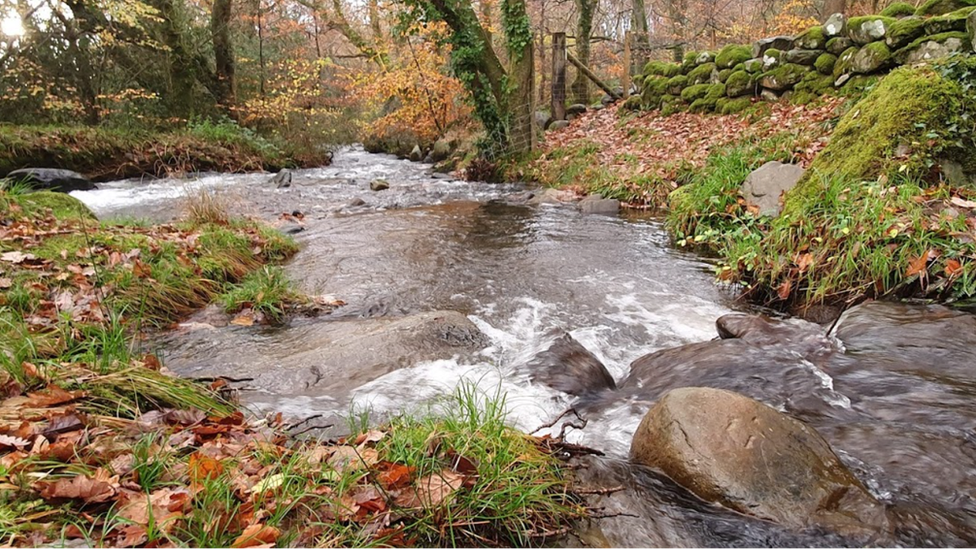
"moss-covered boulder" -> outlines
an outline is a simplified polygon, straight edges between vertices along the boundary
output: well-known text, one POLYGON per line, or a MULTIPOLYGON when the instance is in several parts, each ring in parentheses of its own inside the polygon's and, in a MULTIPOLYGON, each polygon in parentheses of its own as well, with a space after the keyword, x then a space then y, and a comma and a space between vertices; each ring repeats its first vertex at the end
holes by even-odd
POLYGON ((742 65, 744 71, 754 74, 761 72, 763 69, 763 60, 760 58, 756 58, 745 61, 742 65))
POLYGON ((681 69, 680 65, 674 63, 670 63, 659 61, 650 61, 644 66, 643 73, 644 75, 653 76, 663 76, 669 78, 681 73, 681 69))
POLYGON ((731 68, 740 63, 752 58, 752 50, 750 46, 740 45, 727 45, 719 51, 715 59, 716 65, 721 69, 731 68))
POLYGON ((800 82, 805 74, 810 71, 809 67, 790 63, 786 63, 763 74, 760 80, 762 87, 779 92, 787 90, 791 88, 796 84, 800 82))
POLYGON ((716 62, 715 61, 716 58, 714 52, 704 51, 698 54, 695 60, 696 64, 699 65, 716 62))
POLYGON ((967 30, 969 45, 976 52, 976 11, 972 12, 967 19, 967 30))
POLYGON ((44 213, 49 209, 56 219, 80 219, 95 220, 96 216, 86 205, 76 198, 65 193, 50 191, 37 191, 18 196, 17 201, 24 210, 29 213, 44 213))
POLYGON ((838 56, 851 47, 855 46, 853 40, 846 36, 836 37, 827 41, 826 48, 827 52, 831 53, 838 56))
POLYGON ((716 107, 716 111, 723 115, 736 114, 746 110, 753 105, 753 98, 746 96, 732 99, 728 99, 716 107))
POLYGON ((892 63, 892 54, 890 50, 884 42, 874 42, 864 46, 856 53, 851 62, 851 71, 857 74, 868 74, 877 72, 887 68, 892 63))
MULTIPOLYGON (((834 80, 832 75, 824 75, 815 71, 811 71, 806 74, 801 81, 794 86, 794 91, 798 94, 807 94, 819 97, 835 90, 833 84, 834 80)), ((795 95, 792 101, 797 102, 795 95)))
POLYGON ((877 16, 852 17, 848 22, 848 35, 857 45, 864 45, 885 38, 889 29, 897 20, 891 17, 877 16))
POLYGON ((698 52, 688 52, 684 55, 683 60, 680 66, 681 68, 681 73, 686 75, 698 65, 697 60, 698 52))
POLYGON ((925 34, 930 35, 936 35, 944 33, 957 31, 962 32, 966 31, 966 26, 967 18, 976 8, 976 7, 968 7, 947 14, 930 18, 926 20, 924 24, 925 34))
POLYGON ((661 97, 667 93, 669 78, 662 76, 649 76, 644 79, 642 91, 642 103, 645 109, 652 110, 660 107, 661 97))
POLYGON ((814 63, 815 70, 824 75, 832 75, 835 64, 837 60, 837 56, 830 53, 823 53, 818 57, 814 63))
POLYGON ((637 95, 633 95, 624 102, 621 107, 623 110, 630 111, 636 111, 641 109, 642 105, 642 97, 637 95))
POLYGON ((783 62, 783 54, 781 50, 774 48, 770 48, 763 54, 762 61, 762 71, 768 71, 782 64, 783 62))
POLYGON ((688 103, 691 103, 699 99, 704 98, 711 88, 711 84, 697 84, 695 85, 691 85, 683 89, 680 96, 682 100, 688 103))
POLYGON ((776 36, 758 40, 753 45, 752 58, 762 58, 767 51, 771 49, 776 49, 782 51, 788 50, 794 48, 794 41, 792 37, 788 36, 776 36))
POLYGON ((754 94, 755 90, 755 78, 749 73, 745 71, 735 71, 729 77, 726 82, 726 93, 729 98, 734 98, 746 95, 754 94))
POLYGON ((881 13, 881 15, 888 17, 900 18, 915 15, 916 9, 913 5, 906 2, 895 2, 884 9, 881 13))
POLYGON ((873 90, 844 115, 832 135, 829 145, 816 157, 807 173, 787 197, 784 215, 796 209, 797 203, 815 199, 822 188, 823 177, 842 176, 852 181, 873 179, 882 174, 903 173, 908 176, 922 175, 932 154, 936 154, 942 145, 925 136, 934 128, 944 127, 960 107, 963 95, 961 87, 957 83, 944 79, 929 67, 903 67, 893 71, 879 82, 873 90), (896 150, 903 144, 912 144, 911 158, 906 158, 896 150))
POLYGON ((976 6, 976 0, 928 0, 918 8, 915 14, 921 16, 943 15, 949 13, 968 7, 976 6))
POLYGON ((885 39, 886 44, 892 49, 897 49, 903 47, 923 35, 925 31, 925 19, 921 17, 912 16, 900 19, 891 25, 885 39))
POLYGON ((823 50, 792 49, 786 52, 784 56, 786 62, 809 66, 813 66, 823 50))
POLYGON ((937 35, 921 37, 892 54, 896 63, 909 65, 919 63, 925 63, 941 59, 962 51, 967 47, 969 36, 964 32, 950 32, 937 35))
POLYGON ((855 56, 860 49, 856 47, 851 47, 843 52, 838 58, 834 66, 833 72, 833 76, 835 79, 839 78, 843 75, 849 73, 851 69, 851 64, 855 56))
POLYGON ((683 111, 687 105, 685 101, 679 97, 671 95, 662 96, 661 111, 661 115, 668 116, 675 113, 683 111))
POLYGON ((685 75, 678 75, 669 79, 667 88, 668 94, 678 96, 684 88, 688 86, 689 78, 685 75))
POLYGON ((724 84, 732 73, 734 71, 730 69, 722 69, 718 71, 718 82, 724 84))
POLYGON ((827 38, 825 35, 823 27, 819 26, 815 26, 797 36, 794 41, 794 48, 798 49, 815 50, 824 49, 827 38))
POLYGON ((712 79, 712 73, 716 71, 716 80, 717 78, 717 73, 716 69, 717 67, 715 63, 706 63, 697 66, 688 73, 688 79, 690 84, 697 84, 710 83, 712 79))

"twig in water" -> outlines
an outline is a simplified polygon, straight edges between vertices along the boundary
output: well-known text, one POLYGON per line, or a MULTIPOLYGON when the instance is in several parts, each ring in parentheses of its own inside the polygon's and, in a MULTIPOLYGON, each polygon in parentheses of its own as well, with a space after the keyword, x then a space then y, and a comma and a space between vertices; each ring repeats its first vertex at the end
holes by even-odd
POLYGON ((626 490, 626 486, 616 486, 618 487, 606 488, 580 489, 574 489, 574 494, 585 495, 607 495, 626 490))

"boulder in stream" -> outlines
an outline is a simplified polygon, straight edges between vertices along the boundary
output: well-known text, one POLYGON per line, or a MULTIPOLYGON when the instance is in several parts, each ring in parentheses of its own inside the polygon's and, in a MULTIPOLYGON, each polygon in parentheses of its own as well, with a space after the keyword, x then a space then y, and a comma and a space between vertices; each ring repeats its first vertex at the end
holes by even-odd
POLYGON ((80 174, 70 170, 46 168, 27 168, 11 171, 5 178, 9 181, 25 184, 34 190, 43 190, 67 193, 80 190, 84 191, 96 189, 96 185, 80 174))
POLYGON ((292 182, 293 175, 291 171, 287 169, 283 169, 272 177, 271 182, 277 188, 287 188, 291 186, 292 182))
POLYGON ((868 536, 887 530, 885 509, 841 462, 824 439, 812 428, 760 402, 733 392, 712 388, 688 387, 668 391, 644 417, 634 436, 631 451, 631 461, 660 470, 675 481, 706 501, 717 502, 737 511, 796 528, 820 526, 851 536, 868 536))
POLYGON ((371 181, 369 186, 371 191, 380 191, 385 190, 390 188, 390 184, 384 179, 376 179, 371 181))
POLYGON ((564 334, 553 342, 547 350, 539 354, 530 362, 531 380, 574 396, 581 396, 606 390, 616 390, 616 385, 612 376, 598 359, 569 334, 564 334))

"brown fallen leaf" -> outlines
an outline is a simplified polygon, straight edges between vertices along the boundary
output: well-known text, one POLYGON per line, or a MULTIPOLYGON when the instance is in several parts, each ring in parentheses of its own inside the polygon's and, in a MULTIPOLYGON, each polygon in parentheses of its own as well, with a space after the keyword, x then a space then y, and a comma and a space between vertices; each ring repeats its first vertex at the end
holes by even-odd
POLYGON ((944 270, 946 275, 951 277, 956 275, 962 271, 963 269, 961 262, 955 259, 950 259, 946 261, 944 270))
POLYGON ((98 469, 93 477, 81 475, 70 478, 63 478, 56 481, 44 481, 35 483, 34 487, 44 499, 79 499, 87 503, 102 503, 110 500, 116 496, 119 485, 119 476, 112 476, 104 469, 98 469))
POLYGON ((416 468, 411 466, 406 466, 398 463, 380 462, 378 465, 381 471, 377 477, 377 479, 384 488, 389 490, 402 488, 410 483, 416 468))
POLYGON ((30 253, 25 253, 18 251, 12 251, 0 254, 0 260, 11 263, 16 264, 20 264, 26 261, 36 259, 36 256, 30 253))
POLYGON ((0 435, 0 449, 15 449, 20 450, 31 444, 28 440, 17 437, 5 435, 0 435))
POLYGON ((464 484, 464 476, 449 469, 445 469, 437 473, 429 475, 419 480, 414 488, 405 490, 394 500, 397 506, 408 508, 429 508, 438 506, 447 501, 453 496, 454 492, 464 484))
POLYGON ((189 456, 188 471, 190 478, 193 482, 199 483, 207 479, 212 480, 219 477, 224 471, 223 465, 217 460, 211 457, 203 455, 197 452, 189 456))
POLYGON ((280 534, 278 529, 270 526, 258 524, 252 524, 245 529, 232 544, 231 547, 237 549, 243 548, 264 547, 273 547, 280 534))
POLYGON ((791 293, 792 289, 792 279, 787 279, 782 282, 778 288, 777 292, 779 297, 784 300, 788 299, 791 293))
POLYGON ((955 206, 964 208, 969 209, 976 209, 976 202, 968 200, 958 197, 952 197, 951 202, 955 206))
POLYGON ((67 391, 55 385, 50 385, 43 390, 38 392, 28 394, 29 400, 29 406, 37 408, 50 407, 61 405, 87 396, 86 391, 67 391))
POLYGON ((231 320, 230 324, 237 326, 253 326, 255 322, 255 315, 251 309, 246 309, 242 311, 231 320))

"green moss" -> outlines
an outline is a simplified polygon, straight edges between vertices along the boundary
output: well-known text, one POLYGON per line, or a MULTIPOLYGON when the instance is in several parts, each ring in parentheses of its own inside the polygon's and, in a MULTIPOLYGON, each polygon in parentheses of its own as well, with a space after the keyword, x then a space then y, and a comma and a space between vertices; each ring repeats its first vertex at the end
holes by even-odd
POLYGON ((642 104, 642 97, 637 95, 633 95, 626 100, 623 104, 621 108, 625 110, 635 111, 640 109, 642 104))
POLYGON ((835 55, 839 55, 854 45, 852 40, 845 36, 831 38, 827 43, 826 46, 827 51, 835 55))
MULTIPOLYGON (((823 75, 815 71, 811 71, 805 75, 803 79, 794 87, 794 91, 798 93, 808 93, 817 97, 833 92, 834 90, 833 84, 834 80, 832 75, 823 75)), ((795 102, 797 102, 795 98, 790 98, 795 102)))
POLYGON ((763 87, 776 91, 782 91, 791 88, 796 84, 800 82, 806 73, 810 71, 809 67, 802 66, 796 64, 786 63, 764 73, 761 77, 760 81, 763 87))
POLYGON ((672 95, 680 95, 681 91, 688 85, 689 78, 685 75, 678 75, 668 80, 668 92, 672 95))
POLYGON ((690 51, 685 54, 683 60, 681 64, 681 74, 688 74, 692 70, 698 65, 697 58, 699 54, 698 52, 690 51))
POLYGON ((707 82, 710 80, 712 72, 716 69, 716 63, 706 63, 696 67, 688 73, 689 82, 693 84, 702 84, 707 82))
POLYGON ((92 220, 96 219, 93 212, 79 200, 67 194, 47 191, 39 191, 18 196, 14 198, 27 214, 42 214, 49 208, 56 219, 85 219, 92 220))
POLYGON ((884 9, 880 14, 881 16, 900 18, 914 15, 916 10, 914 6, 906 2, 895 2, 884 9))
POLYGON ((829 53, 824 53, 818 57, 814 64, 815 69, 822 74, 827 75, 832 75, 835 64, 837 60, 837 56, 829 53))
POLYGON ((755 87, 755 80, 752 75, 744 71, 736 71, 731 74, 725 83, 727 94, 730 98, 733 98, 754 93, 755 87))
POLYGON ((643 73, 646 76, 664 76, 670 78, 680 73, 681 69, 680 65, 672 63, 668 63, 659 61, 650 61, 644 66, 643 73))
POLYGON ((763 54, 764 58, 766 57, 777 60, 781 60, 783 56, 783 52, 781 50, 774 48, 770 48, 763 54))
POLYGON ((751 46, 743 45, 728 45, 721 49, 715 59, 715 63, 719 68, 724 69, 731 68, 740 63, 744 62, 752 57, 751 46))
POLYGON ((860 44, 866 44, 878 40, 883 40, 887 34, 887 30, 898 21, 896 18, 870 15, 869 16, 851 17, 848 22, 848 33, 851 39, 860 44), (877 30, 878 22, 883 26, 884 32, 868 32, 877 30))
POLYGON ((962 8, 976 6, 976 0, 928 0, 917 9, 916 14, 922 16, 941 15, 956 11, 962 8))
POLYGON ((733 73, 732 69, 721 69, 718 74, 718 81, 721 83, 725 83, 729 77, 733 73))
POLYGON ((950 39, 954 38, 962 41, 964 48, 970 36, 965 32, 957 32, 949 32, 931 36, 923 36, 915 40, 908 45, 896 51, 893 55, 894 59, 899 63, 905 63, 910 54, 916 50, 922 45, 931 41, 942 43, 950 39))
POLYGON ((680 96, 683 101, 690 103, 698 99, 704 98, 711 88, 711 84, 695 84, 687 87, 683 89, 680 96))
POLYGON ((659 108, 661 96, 666 93, 669 79, 662 76, 649 76, 644 79, 642 94, 642 102, 645 109, 653 110, 659 108))
POLYGON ((966 31, 967 25, 967 18, 973 11, 976 7, 967 7, 944 15, 933 17, 925 21, 924 29, 926 34, 933 35, 955 31, 966 31))
POLYGON ((886 43, 878 41, 868 44, 861 48, 852 60, 851 67, 854 72, 860 74, 868 74, 885 69, 890 63, 892 58, 892 54, 886 43))
POLYGON ((757 58, 755 59, 751 59, 742 64, 744 70, 752 74, 756 74, 762 71, 763 65, 763 60, 757 58))
POLYGON ((932 128, 936 128, 950 117, 960 105, 961 89, 958 84, 944 79, 928 67, 903 67, 892 72, 873 90, 841 119, 826 149, 816 158, 787 203, 788 211, 791 203, 802 203, 813 198, 819 190, 820 176, 831 177, 840 176, 855 180, 871 178, 884 174, 894 175, 900 172, 906 176, 920 175, 926 169, 925 162, 926 154, 935 146, 924 136, 932 128), (902 143, 916 144, 912 159, 896 158, 895 149, 902 143))
POLYGON ((823 28, 820 26, 814 26, 795 38, 795 47, 799 49, 819 50, 824 48, 826 44, 826 39, 823 28))
POLYGON ((719 112, 726 115, 731 114, 736 114, 744 111, 753 106, 752 97, 738 97, 740 98, 730 99, 726 100, 718 111, 719 112))
POLYGON ((925 19, 918 17, 909 17, 898 20, 889 27, 886 37, 886 43, 893 48, 899 48, 913 41, 924 33, 925 19))
POLYGON ((850 71, 852 62, 859 49, 856 47, 851 47, 845 51, 838 57, 833 70, 833 77, 836 79, 850 71))
POLYGON ((820 97, 819 95, 806 91, 794 90, 789 99, 790 103, 797 105, 806 105, 817 101, 820 97))
POLYGON ((671 95, 667 95, 662 98, 661 115, 668 116, 675 113, 680 112, 685 108, 686 104, 681 97, 671 95))

